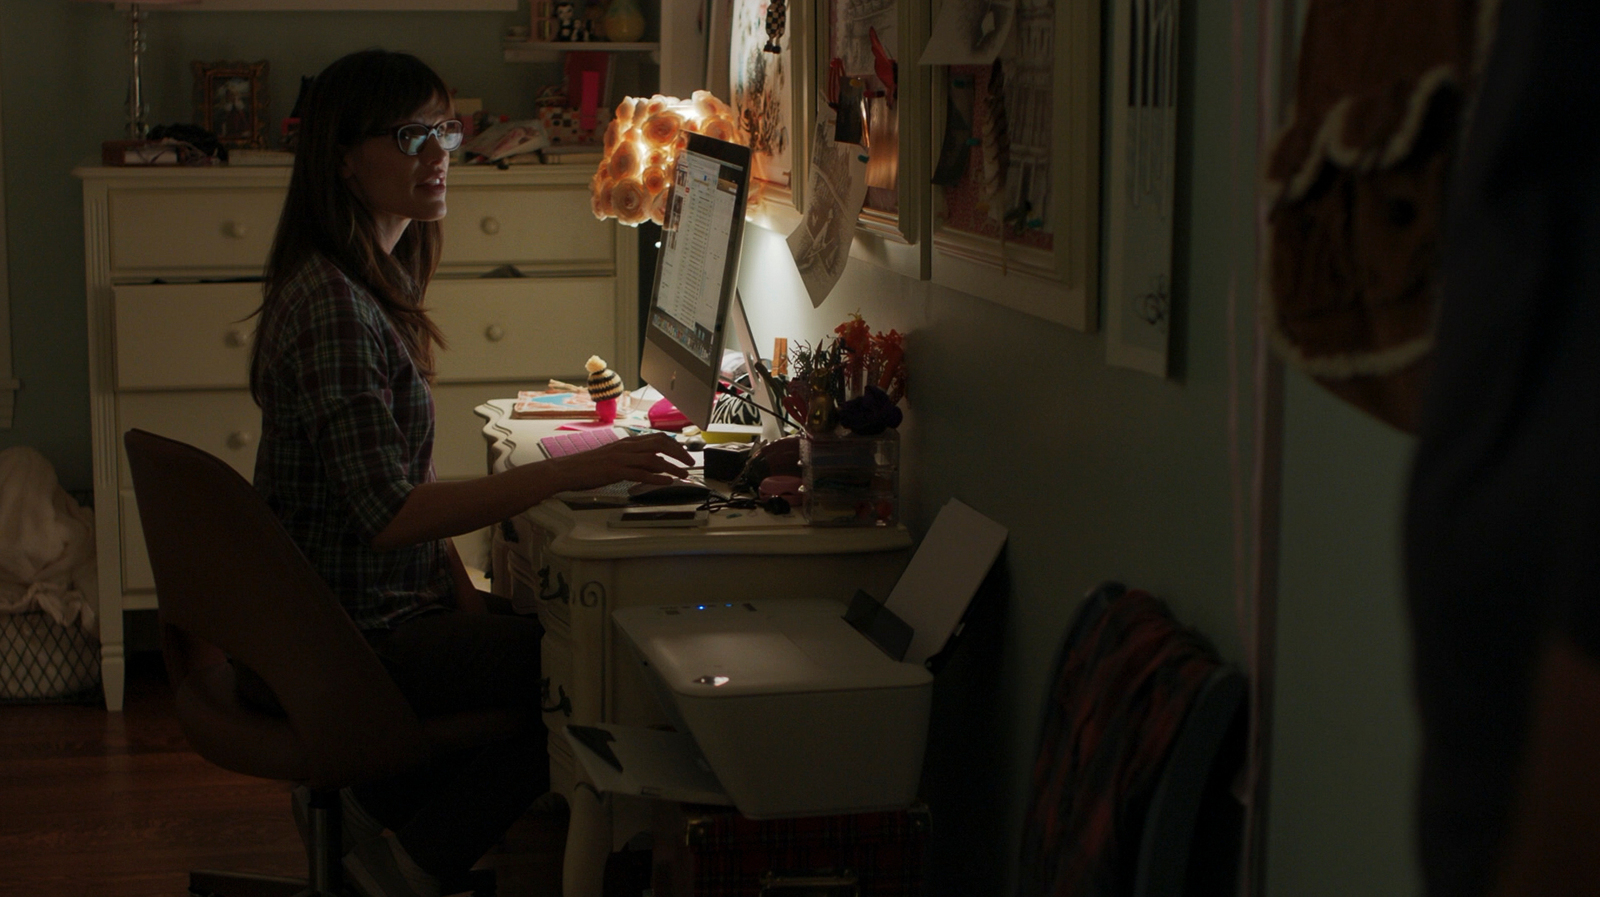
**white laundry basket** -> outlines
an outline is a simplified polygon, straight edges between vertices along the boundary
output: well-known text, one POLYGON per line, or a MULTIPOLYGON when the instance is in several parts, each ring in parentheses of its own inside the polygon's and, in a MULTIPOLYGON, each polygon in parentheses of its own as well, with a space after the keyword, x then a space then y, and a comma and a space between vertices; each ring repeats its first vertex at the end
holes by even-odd
POLYGON ((42 610, 22 613, 0 614, 0 702, 14 703, 92 700, 98 696, 101 679, 98 642, 76 625, 62 625, 42 610))

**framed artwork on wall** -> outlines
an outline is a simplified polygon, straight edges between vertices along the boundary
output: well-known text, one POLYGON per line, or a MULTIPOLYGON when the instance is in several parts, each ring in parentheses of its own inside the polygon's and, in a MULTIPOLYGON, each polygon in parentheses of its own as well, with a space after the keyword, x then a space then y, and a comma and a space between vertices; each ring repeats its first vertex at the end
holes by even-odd
POLYGON ((758 210, 753 220, 786 233, 804 207, 805 173, 814 103, 807 91, 814 83, 811 64, 812 39, 806 28, 790 26, 811 21, 813 0, 712 0, 713 19, 728 22, 727 53, 727 96, 752 150, 752 190, 758 210))
POLYGON ((858 224, 862 236, 885 243, 875 259, 909 276, 926 278, 922 254, 903 249, 918 243, 922 236, 928 162, 927 69, 915 63, 927 36, 927 4, 910 0, 818 0, 817 70, 821 97, 841 115, 846 113, 839 106, 841 92, 853 103, 859 94, 864 140, 868 152, 867 195, 858 224))
POLYGON ((1107 121, 1110 130, 1107 166, 1107 269, 1105 274, 1107 362, 1164 377, 1168 374, 1172 298, 1171 279, 1176 151, 1179 0, 1121 0, 1113 5, 1111 37, 1111 70, 1119 74, 1111 80, 1107 121))
POLYGON ((267 112, 267 82, 268 62, 206 62, 191 62, 194 78, 194 93, 196 124, 215 134, 224 146, 235 148, 265 149, 268 143, 267 112))
POLYGON ((513 11, 518 8, 518 0, 202 0, 197 4, 188 8, 193 10, 244 11, 463 11, 486 10, 513 11))
POLYGON ((1010 4, 947 0, 940 8, 922 61, 931 66, 930 191, 931 280, 1085 332, 1098 327, 1100 96, 1100 4, 1049 0, 1017 0, 1010 4))

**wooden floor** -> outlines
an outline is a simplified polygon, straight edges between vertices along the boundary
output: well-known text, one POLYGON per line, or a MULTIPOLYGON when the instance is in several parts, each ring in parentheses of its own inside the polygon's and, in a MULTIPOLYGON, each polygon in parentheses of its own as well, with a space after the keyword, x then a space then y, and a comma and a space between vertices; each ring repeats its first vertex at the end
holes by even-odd
MULTIPOLYGON (((304 853, 289 812, 289 784, 237 775, 212 766, 190 751, 171 713, 171 700, 157 654, 135 654, 130 661, 124 713, 109 713, 101 706, 53 705, 0 705, 0 894, 39 897, 183 897, 190 868, 211 868, 289 876, 304 876, 304 853)), ((564 829, 560 820, 529 818, 509 832, 505 844, 484 861, 498 870, 500 897, 543 897, 560 893, 559 869, 564 829)))

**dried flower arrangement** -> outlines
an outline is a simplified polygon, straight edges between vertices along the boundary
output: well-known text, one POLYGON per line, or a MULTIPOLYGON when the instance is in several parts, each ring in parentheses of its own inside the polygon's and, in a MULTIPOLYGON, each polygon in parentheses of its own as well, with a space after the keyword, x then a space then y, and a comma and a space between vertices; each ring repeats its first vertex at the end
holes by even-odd
POLYGON ((899 425, 904 417, 897 403, 906 393, 907 375, 902 335, 893 330, 874 333, 858 312, 834 329, 834 335, 812 345, 798 343, 790 350, 791 377, 781 381, 784 410, 812 436, 835 434, 841 429, 857 435, 876 435, 899 425))

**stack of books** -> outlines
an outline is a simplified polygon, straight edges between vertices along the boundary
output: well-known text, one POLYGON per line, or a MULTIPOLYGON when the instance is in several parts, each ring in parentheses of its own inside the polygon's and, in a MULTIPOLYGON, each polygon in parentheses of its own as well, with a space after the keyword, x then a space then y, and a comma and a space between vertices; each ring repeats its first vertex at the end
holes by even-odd
POLYGON ((521 391, 513 405, 512 419, 528 419, 594 421, 598 419, 595 403, 590 400, 586 391, 521 391))

